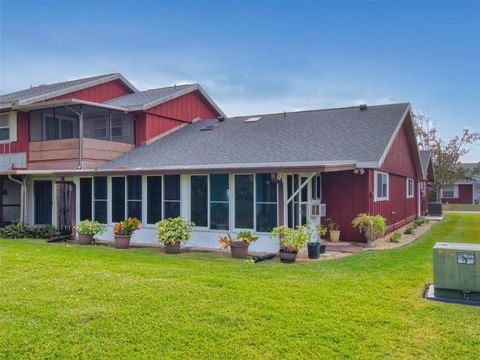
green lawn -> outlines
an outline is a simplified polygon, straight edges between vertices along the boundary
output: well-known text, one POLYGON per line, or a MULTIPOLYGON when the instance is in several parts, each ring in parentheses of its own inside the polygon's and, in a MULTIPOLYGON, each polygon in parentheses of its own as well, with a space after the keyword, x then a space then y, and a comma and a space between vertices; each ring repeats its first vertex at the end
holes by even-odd
POLYGON ((480 211, 480 204, 443 204, 443 210, 446 211, 480 211))
POLYGON ((299 358, 417 358, 474 359, 480 355, 480 308, 431 302, 422 298, 424 285, 432 281, 431 249, 435 241, 480 242, 480 214, 448 214, 445 219, 413 244, 399 249, 359 253, 342 259, 287 265, 274 261, 257 264, 213 254, 192 253, 177 255, 164 255, 160 249, 142 249, 118 250, 102 246, 89 246, 50 244, 37 240, 0 240, 0 354, 5 358, 200 358, 204 359, 299 358))

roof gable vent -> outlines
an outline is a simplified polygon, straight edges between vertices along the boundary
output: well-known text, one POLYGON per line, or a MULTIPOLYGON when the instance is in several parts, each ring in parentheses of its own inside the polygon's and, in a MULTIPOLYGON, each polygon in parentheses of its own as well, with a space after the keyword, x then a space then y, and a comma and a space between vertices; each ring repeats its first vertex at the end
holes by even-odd
POLYGON ((249 117, 251 118, 247 118, 244 122, 248 123, 253 122, 257 122, 262 118, 260 117, 249 117))

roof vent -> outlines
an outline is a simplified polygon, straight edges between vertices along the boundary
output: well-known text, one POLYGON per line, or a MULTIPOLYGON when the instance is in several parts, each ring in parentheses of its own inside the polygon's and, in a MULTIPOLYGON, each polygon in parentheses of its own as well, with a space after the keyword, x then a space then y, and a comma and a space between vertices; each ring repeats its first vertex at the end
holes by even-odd
POLYGON ((217 118, 219 122, 224 122, 225 121, 225 117, 222 116, 217 118))
POLYGON ((249 117, 251 118, 247 118, 244 122, 250 123, 251 122, 256 122, 260 120, 262 118, 260 117, 249 117))
POLYGON ((200 131, 210 131, 217 127, 219 125, 208 125, 200 129, 200 131))
POLYGON ((360 110, 367 110, 367 104, 361 104, 359 107, 360 110))

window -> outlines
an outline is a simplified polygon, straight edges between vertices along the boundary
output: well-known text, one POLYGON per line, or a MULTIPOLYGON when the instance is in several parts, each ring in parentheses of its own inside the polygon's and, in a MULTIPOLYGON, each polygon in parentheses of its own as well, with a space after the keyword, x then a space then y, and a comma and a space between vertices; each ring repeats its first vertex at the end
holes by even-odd
POLYGON ((112 185, 112 191, 111 189, 112 197, 112 222, 117 222, 121 221, 125 219, 125 177, 112 177, 111 181, 112 185))
POLYGON ((106 224, 107 222, 107 177, 95 177, 94 180, 94 220, 106 224))
POLYGON ((0 113, 0 141, 6 141, 10 140, 10 114, 11 113, 8 112, 4 113, 0 113))
POLYGON ((142 176, 127 176, 127 217, 133 217, 142 220, 142 176))
POLYGON ((201 176, 191 176, 191 187, 190 191, 191 203, 191 221, 198 227, 208 227, 208 175, 203 175, 201 176))
POLYGON ((414 196, 414 182, 412 178, 407 178, 407 183, 406 181, 407 187, 406 191, 407 195, 407 198, 413 198, 414 196))
POLYGON ((122 137, 123 135, 122 118, 120 117, 112 117, 111 122, 111 129, 112 137, 122 137))
POLYGON ((375 171, 374 174, 374 201, 381 201, 388 200, 389 198, 389 175, 386 173, 375 171))
POLYGON ((271 174, 256 174, 255 178, 256 180, 256 231, 261 232, 270 232, 277 224, 277 184, 271 180, 271 174))
POLYGON ((311 184, 312 200, 321 200, 321 176, 317 176, 319 175, 312 177, 311 184))
POLYGON ((229 230, 229 178, 228 174, 215 174, 210 176, 210 229, 229 230))
POLYGON ((455 186, 453 185, 449 186, 446 186, 442 187, 442 198, 455 198, 455 186))
POLYGON ((180 175, 165 175, 164 178, 164 218, 172 218, 180 216, 180 175))
POLYGON ((254 175, 235 175, 235 228, 240 229, 254 229, 254 175))
POLYGON ((52 196, 52 181, 48 180, 34 180, 34 223, 37 225, 52 224, 52 209, 53 205, 52 196))
POLYGON ((147 179, 147 224, 154 224, 162 219, 162 176, 148 176, 147 179))
POLYGON ((80 178, 80 221, 87 220, 92 220, 92 178, 80 178))
POLYGON ((96 139, 107 139, 108 135, 107 130, 107 125, 108 119, 106 118, 101 118, 97 119, 94 119, 93 136, 96 139))
POLYGON ((54 111, 49 113, 45 112, 43 116, 43 130, 44 134, 43 138, 47 140, 69 139, 74 137, 75 119, 76 118, 58 114, 56 113, 60 111, 54 111))

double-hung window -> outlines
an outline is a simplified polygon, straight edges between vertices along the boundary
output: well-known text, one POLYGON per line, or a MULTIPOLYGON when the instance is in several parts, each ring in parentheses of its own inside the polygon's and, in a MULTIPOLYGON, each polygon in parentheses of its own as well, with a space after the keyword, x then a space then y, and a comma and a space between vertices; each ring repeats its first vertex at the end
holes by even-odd
POLYGON ((312 200, 321 200, 321 176, 317 175, 312 178, 311 183, 312 200))
POLYGON ((107 177, 95 177, 94 180, 94 220, 103 223, 107 223, 107 177))
POLYGON ((8 112, 3 112, 5 113, 0 113, 0 141, 5 141, 5 142, 10 140, 10 113, 8 112))
POLYGON ((180 216, 180 175, 165 175, 164 178, 164 214, 164 219, 170 218, 174 218, 180 216))
POLYGON ((268 173, 264 174, 255 174, 256 182, 256 232, 270 232, 277 224, 277 185, 273 180, 272 182, 271 174, 268 173))
POLYGON ((413 198, 414 196, 414 182, 412 178, 407 178, 406 185, 407 188, 406 189, 407 198, 413 198))
POLYGON ((138 218, 136 219, 142 220, 142 177, 138 175, 133 176, 127 176, 127 217, 138 218))
POLYGON ((374 201, 384 201, 389 199, 389 175, 386 173, 375 171, 374 174, 374 201))
POLYGON ((451 186, 443 186, 442 189, 442 198, 455 198, 455 186, 453 185, 449 185, 451 186))

